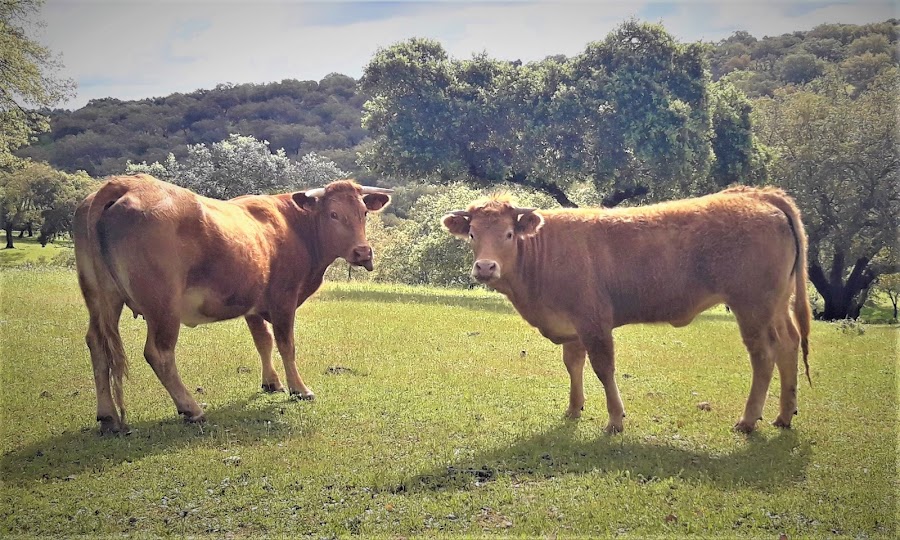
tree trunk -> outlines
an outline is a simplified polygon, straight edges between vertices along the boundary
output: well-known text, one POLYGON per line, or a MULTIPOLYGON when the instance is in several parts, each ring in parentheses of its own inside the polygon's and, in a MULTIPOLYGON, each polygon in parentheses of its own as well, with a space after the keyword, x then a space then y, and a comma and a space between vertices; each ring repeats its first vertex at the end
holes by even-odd
POLYGON ((7 223, 5 227, 6 236, 7 242, 5 249, 14 249, 13 238, 13 226, 11 223, 7 223))
POLYGON ((853 269, 845 282, 844 277, 846 267, 843 253, 836 253, 832 262, 832 266, 828 276, 817 262, 811 262, 809 268, 809 277, 816 289, 821 295, 825 304, 824 310, 816 316, 821 320, 836 320, 848 318, 857 318, 863 303, 856 300, 867 290, 875 277, 868 267, 869 261, 868 257, 862 257, 855 262, 853 269))

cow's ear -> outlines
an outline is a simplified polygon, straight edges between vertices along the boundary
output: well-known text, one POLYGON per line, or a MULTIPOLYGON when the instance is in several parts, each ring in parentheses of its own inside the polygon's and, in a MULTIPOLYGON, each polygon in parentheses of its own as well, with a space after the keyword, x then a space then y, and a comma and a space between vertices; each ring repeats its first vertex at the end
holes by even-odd
POLYGON ((467 217, 460 215, 450 214, 442 217, 442 225, 452 234, 461 238, 468 238, 469 231, 470 227, 469 220, 467 217))
POLYGON ((544 221, 541 215, 533 211, 521 214, 518 218, 515 229, 517 234, 523 236, 530 236, 536 234, 544 224, 544 221))
POLYGON ((376 212, 386 207, 390 201, 390 196, 382 193, 375 193, 363 196, 363 201, 367 209, 370 211, 376 212))
POLYGON ((295 204, 302 209, 309 210, 315 209, 318 198, 312 197, 308 196, 305 192, 294 192, 291 197, 295 204))

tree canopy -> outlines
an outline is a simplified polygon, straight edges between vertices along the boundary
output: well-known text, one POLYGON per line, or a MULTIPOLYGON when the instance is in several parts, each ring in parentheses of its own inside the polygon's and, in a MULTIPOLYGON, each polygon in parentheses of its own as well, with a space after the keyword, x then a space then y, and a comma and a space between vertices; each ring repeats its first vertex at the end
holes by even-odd
POLYGON ((34 110, 53 106, 74 92, 74 81, 57 77, 56 72, 62 65, 49 49, 29 37, 28 29, 39 25, 37 18, 43 0, 3 0, 0 4, 0 170, 7 170, 20 164, 20 160, 12 153, 17 149, 30 143, 35 135, 50 129, 46 116, 34 110))
POLYGON ((271 152, 267 141, 260 141, 252 137, 232 134, 225 140, 208 145, 200 143, 189 147, 187 156, 179 160, 171 153, 164 162, 127 164, 126 173, 146 173, 189 189, 204 196, 220 199, 228 199, 242 195, 284 192, 322 186, 335 179, 346 178, 347 174, 328 159, 313 153, 305 155, 298 161, 290 160, 283 149, 271 152))
POLYGON ((821 318, 832 319, 858 316, 870 286, 879 273, 896 271, 897 260, 892 261, 889 252, 896 244, 900 221, 900 154, 897 144, 897 88, 900 83, 900 70, 895 68, 880 75, 854 100, 839 73, 819 82, 818 88, 777 91, 773 97, 756 101, 756 115, 762 140, 778 154, 773 170, 773 179, 794 195, 803 211, 809 239, 809 278, 826 303, 821 318))
POLYGON ((580 182, 591 182, 610 206, 635 196, 663 197, 699 191, 758 165, 744 97, 725 86, 713 90, 704 67, 703 46, 677 43, 661 26, 628 21, 602 41, 589 44, 583 53, 569 59, 554 57, 531 63, 499 61, 482 54, 467 60, 452 60, 438 43, 427 39, 414 39, 380 50, 366 67, 361 85, 371 98, 365 105, 364 124, 375 139, 362 158, 365 165, 380 174, 427 178, 445 182, 463 178, 477 187, 505 181, 544 191, 564 206, 575 206, 567 192, 580 182), (727 142, 713 140, 718 132, 732 137, 727 142), (717 146, 724 151, 718 157, 713 150, 717 146), (711 175, 713 161, 719 164, 711 175))

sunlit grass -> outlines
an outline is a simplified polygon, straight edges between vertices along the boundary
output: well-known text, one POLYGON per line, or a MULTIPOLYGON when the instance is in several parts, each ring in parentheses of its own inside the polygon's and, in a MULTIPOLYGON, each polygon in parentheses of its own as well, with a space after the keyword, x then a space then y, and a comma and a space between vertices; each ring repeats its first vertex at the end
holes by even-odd
MULTIPOLYGON (((121 327, 132 369, 125 392, 133 434, 126 437, 97 437, 93 381, 83 336, 87 321, 73 272, 61 270, 3 270, 0 321, 2 409, 0 535, 300 535, 467 536, 493 534, 540 536, 633 536, 810 537, 893 537, 897 532, 897 328, 866 326, 863 333, 820 322, 813 325, 811 365, 814 387, 801 386, 794 430, 780 431, 766 423, 750 438, 731 432, 749 389, 749 366, 732 317, 722 310, 703 315, 689 327, 635 326, 617 329, 618 380, 628 415, 625 434, 611 438, 602 434, 606 419, 602 388, 594 375, 586 375, 587 406, 580 422, 563 421, 569 386, 559 350, 521 320, 502 297, 490 292, 352 284, 329 285, 298 310, 297 335, 300 372, 318 397, 312 403, 259 393, 260 369, 249 333, 240 320, 182 330, 177 353, 182 377, 206 405, 208 421, 204 426, 182 425, 168 396, 142 358, 144 323, 125 314, 121 327), (711 411, 696 408, 705 400, 711 411)), ((777 415, 777 374, 764 413, 768 422, 777 415)))

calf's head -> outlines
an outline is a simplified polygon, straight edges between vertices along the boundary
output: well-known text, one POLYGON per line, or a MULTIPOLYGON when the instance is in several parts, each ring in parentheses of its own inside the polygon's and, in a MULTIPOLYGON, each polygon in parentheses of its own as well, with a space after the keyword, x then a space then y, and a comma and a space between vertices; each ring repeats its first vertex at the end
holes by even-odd
POLYGON ((504 272, 512 269, 516 263, 518 251, 521 247, 521 239, 536 234, 543 224, 543 218, 532 208, 517 207, 507 196, 497 196, 473 202, 466 210, 453 211, 442 219, 443 226, 451 233, 468 241, 473 249, 475 259, 471 273, 472 278, 479 282, 489 284, 503 278, 504 272))
POLYGON ((301 208, 311 213, 316 223, 321 252, 326 257, 343 258, 350 264, 363 267, 370 272, 373 268, 373 251, 366 238, 365 228, 367 212, 377 212, 386 207, 390 200, 389 189, 361 186, 350 180, 341 180, 329 184, 325 187, 291 194, 293 201, 301 208))

